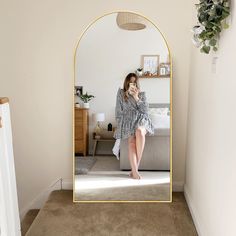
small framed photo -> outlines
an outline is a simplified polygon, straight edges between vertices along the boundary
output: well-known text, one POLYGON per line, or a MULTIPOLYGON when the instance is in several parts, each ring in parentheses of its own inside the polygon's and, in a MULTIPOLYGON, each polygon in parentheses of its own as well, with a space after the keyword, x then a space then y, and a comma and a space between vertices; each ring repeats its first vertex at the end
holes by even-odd
POLYGON ((142 55, 142 61, 143 75, 146 76, 157 76, 159 73, 159 55, 142 55))
POLYGON ((162 76, 170 76, 170 63, 160 63, 159 68, 159 75, 162 76))
POLYGON ((78 97, 83 94, 83 86, 75 86, 75 95, 79 96, 78 97))

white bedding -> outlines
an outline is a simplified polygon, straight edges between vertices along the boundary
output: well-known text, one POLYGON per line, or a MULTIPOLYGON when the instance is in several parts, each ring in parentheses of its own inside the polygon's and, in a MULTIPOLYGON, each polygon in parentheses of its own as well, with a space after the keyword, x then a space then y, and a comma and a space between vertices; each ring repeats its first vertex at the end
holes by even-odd
POLYGON ((149 116, 152 122, 155 129, 161 129, 165 128, 166 129, 170 128, 170 116, 168 115, 169 113, 169 108, 165 107, 161 108, 157 107, 153 108, 149 108, 148 110, 149 116))
POLYGON ((154 114, 150 114, 150 118, 152 122, 155 129, 166 128, 170 128, 170 116, 166 115, 154 114))

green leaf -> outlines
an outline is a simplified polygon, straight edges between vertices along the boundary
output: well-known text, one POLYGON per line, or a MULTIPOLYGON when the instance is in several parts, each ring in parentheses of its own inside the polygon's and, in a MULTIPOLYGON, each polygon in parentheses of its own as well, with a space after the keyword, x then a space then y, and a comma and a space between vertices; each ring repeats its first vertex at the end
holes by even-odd
POLYGON ((222 26, 224 29, 228 29, 229 28, 229 24, 228 24, 224 21, 222 22, 222 26))
POLYGON ((214 20, 215 16, 214 15, 210 15, 208 19, 210 21, 214 20))
POLYGON ((207 46, 205 45, 201 48, 204 53, 209 54, 210 48, 210 46, 207 46))
POLYGON ((215 34, 214 33, 213 31, 208 31, 206 34, 206 36, 211 37, 215 34))
POLYGON ((209 45, 214 47, 216 45, 217 41, 217 40, 213 38, 209 41, 209 45))
POLYGON ((213 48, 214 51, 217 51, 218 49, 215 45, 213 48))
POLYGON ((222 11, 221 19, 224 19, 228 17, 229 15, 229 13, 224 11, 222 11))
POLYGON ((213 30, 217 32, 217 34, 221 32, 221 25, 217 26, 215 26, 214 25, 213 30))
POLYGON ((212 29, 211 28, 215 26, 210 22, 207 22, 206 24, 206 28, 212 29))

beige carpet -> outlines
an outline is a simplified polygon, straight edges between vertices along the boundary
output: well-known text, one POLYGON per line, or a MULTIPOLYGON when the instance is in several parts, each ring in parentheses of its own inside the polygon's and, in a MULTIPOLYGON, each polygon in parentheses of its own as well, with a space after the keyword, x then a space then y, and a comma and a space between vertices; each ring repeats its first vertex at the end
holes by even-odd
POLYGON ((169 172, 165 172, 157 171, 159 172, 147 171, 140 171, 141 176, 142 174, 142 179, 140 180, 133 179, 128 176, 129 171, 96 171, 94 172, 90 172, 86 175, 79 175, 75 176, 75 190, 74 192, 76 201, 86 200, 87 201, 94 201, 103 200, 108 201, 112 200, 131 201, 146 201, 150 200, 159 201, 170 201, 170 181, 169 172))
POLYGON ((25 236, 134 236, 192 236, 197 235, 192 219, 183 195, 182 193, 173 193, 173 203, 72 203, 72 191, 66 190, 52 192, 48 200, 45 205, 41 210, 25 236))
POLYGON ((26 233, 30 227, 34 220, 38 214, 40 210, 38 209, 31 209, 33 210, 29 210, 25 216, 22 222, 21 223, 21 236, 25 236, 26 233))
POLYGON ((120 170, 120 164, 118 159, 114 156, 96 156, 97 161, 96 161, 95 165, 91 168, 91 171, 115 171, 120 170))
POLYGON ((139 171, 143 178, 140 180, 135 180, 129 177, 128 175, 130 171, 124 171, 120 170, 119 166, 119 162, 115 156, 96 156, 97 161, 91 169, 86 175, 75 175, 75 201, 92 201, 103 200, 108 201, 112 200, 131 201, 148 201, 152 200, 157 201, 170 201, 170 173, 167 171, 139 171))

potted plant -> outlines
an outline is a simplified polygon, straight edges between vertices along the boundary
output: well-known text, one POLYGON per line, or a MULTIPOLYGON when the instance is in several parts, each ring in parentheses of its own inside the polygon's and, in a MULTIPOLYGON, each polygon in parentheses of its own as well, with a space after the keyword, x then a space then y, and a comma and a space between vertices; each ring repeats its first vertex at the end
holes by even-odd
POLYGON ((86 92, 85 94, 82 94, 79 96, 80 98, 83 102, 83 107, 85 108, 89 108, 89 101, 96 96, 90 95, 86 92))
POLYGON ((142 76, 143 74, 143 68, 139 68, 136 70, 136 74, 139 76, 142 76))
POLYGON ((227 18, 230 14, 230 0, 200 0, 200 4, 195 4, 197 8, 197 12, 198 24, 193 27, 192 32, 194 33, 192 41, 196 47, 200 47, 200 51, 203 53, 209 54, 210 50, 217 51, 219 46, 218 43, 221 31, 228 28, 229 26, 227 22, 227 18))

